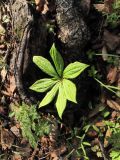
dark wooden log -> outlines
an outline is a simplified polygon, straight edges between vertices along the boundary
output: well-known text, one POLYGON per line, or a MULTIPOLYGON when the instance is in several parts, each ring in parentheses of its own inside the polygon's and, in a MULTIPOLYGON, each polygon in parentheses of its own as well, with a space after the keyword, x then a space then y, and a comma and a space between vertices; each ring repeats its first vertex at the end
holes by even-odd
POLYGON ((39 55, 42 53, 43 57, 46 52, 46 44, 47 32, 46 25, 41 15, 38 15, 35 10, 30 3, 27 2, 29 1, 21 0, 16 0, 12 5, 12 9, 13 27, 13 32, 15 32, 15 36, 17 37, 18 41, 18 45, 16 51, 15 74, 18 91, 22 99, 22 100, 26 100, 30 102, 29 99, 31 96, 30 92, 31 93, 33 93, 29 90, 29 86, 33 83, 39 78, 42 76, 38 75, 37 68, 34 64, 33 65, 32 59, 34 55, 39 55), (31 26, 31 22, 32 20, 32 24, 31 26))

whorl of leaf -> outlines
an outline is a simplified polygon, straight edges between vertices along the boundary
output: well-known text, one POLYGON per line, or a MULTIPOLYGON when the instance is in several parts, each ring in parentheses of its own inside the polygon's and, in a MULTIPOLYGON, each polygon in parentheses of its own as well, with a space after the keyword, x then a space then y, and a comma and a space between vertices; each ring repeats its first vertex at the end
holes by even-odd
POLYGON ((53 61, 54 65, 54 66, 45 58, 41 56, 35 56, 33 57, 33 61, 41 70, 53 78, 47 78, 41 79, 35 82, 30 88, 31 89, 37 92, 43 92, 48 91, 44 98, 43 99, 40 103, 39 107, 42 107, 47 105, 52 102, 52 101, 55 97, 57 94, 56 107, 57 111, 60 118, 62 118, 63 113, 66 107, 67 101, 68 100, 72 102, 77 103, 76 96, 76 91, 77 93, 76 85, 71 81, 67 79, 71 79, 75 78, 81 74, 88 66, 88 65, 77 61, 68 65, 64 70, 64 63, 63 59, 61 55, 58 51, 55 46, 55 44, 53 44, 50 50, 50 55, 53 61))

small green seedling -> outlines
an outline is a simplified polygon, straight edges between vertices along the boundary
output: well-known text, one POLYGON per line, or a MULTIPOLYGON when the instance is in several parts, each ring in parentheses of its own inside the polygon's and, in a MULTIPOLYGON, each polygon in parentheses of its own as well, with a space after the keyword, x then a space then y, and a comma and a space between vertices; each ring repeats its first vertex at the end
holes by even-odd
POLYGON ((56 106, 59 117, 62 118, 62 115, 66 107, 67 100, 71 101, 72 102, 77 103, 76 98, 76 85, 71 81, 68 79, 73 79, 80 75, 89 65, 82 63, 81 63, 77 61, 73 63, 70 63, 64 70, 64 62, 62 57, 55 47, 55 44, 53 44, 50 50, 50 55, 53 61, 55 68, 52 65, 48 60, 41 56, 34 56, 33 58, 33 62, 44 72, 50 76, 51 76, 51 78, 47 78, 41 79, 35 82, 30 88, 30 89, 35 91, 38 92, 44 92, 48 91, 46 95, 41 102, 40 101, 39 107, 42 107, 48 105, 54 98, 57 94, 56 106))

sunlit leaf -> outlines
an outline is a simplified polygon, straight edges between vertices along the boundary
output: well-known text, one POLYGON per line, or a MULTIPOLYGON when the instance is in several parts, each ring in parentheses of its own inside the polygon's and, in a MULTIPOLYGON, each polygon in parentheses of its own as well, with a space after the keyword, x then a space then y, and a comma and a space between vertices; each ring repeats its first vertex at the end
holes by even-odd
POLYGON ((76 86, 73 82, 69 81, 71 80, 63 79, 63 86, 66 98, 70 101, 75 102, 73 103, 77 103, 76 98, 76 86))
POLYGON ((62 76, 64 66, 64 62, 62 57, 55 47, 55 44, 53 44, 50 50, 50 54, 56 68, 57 72, 59 75, 60 76, 62 76))
POLYGON ((110 114, 110 112, 109 111, 105 111, 103 114, 104 118, 108 117, 110 114))
POLYGON ((74 62, 74 63, 69 64, 65 69, 63 73, 63 77, 66 78, 71 79, 75 78, 81 74, 89 65, 82 63, 78 62, 74 62))
POLYGON ((57 93, 57 92, 59 88, 59 83, 57 83, 46 95, 41 102, 39 106, 40 107, 42 107, 50 103, 54 98, 57 93))
POLYGON ((99 128, 94 125, 92 125, 93 129, 97 132, 99 133, 99 128))
POLYGON ((118 150, 114 150, 110 152, 110 156, 112 159, 113 160, 119 160, 120 158, 120 151, 118 150))
POLYGON ((45 79, 41 79, 37 81, 31 86, 30 85, 30 89, 35 91, 38 92, 44 92, 51 88, 52 86, 53 88, 53 84, 54 86, 57 82, 58 81, 53 79, 47 78, 43 78, 45 79))
POLYGON ((63 86, 62 83, 59 87, 58 98, 57 96, 56 106, 59 117, 62 118, 62 115, 66 107, 67 100, 64 92, 63 86))
POLYGON ((51 63, 45 58, 41 56, 34 56, 33 58, 33 62, 44 72, 49 75, 53 77, 58 77, 58 75, 55 70, 51 63))
POLYGON ((9 113, 9 116, 10 118, 14 116, 15 115, 15 111, 14 113, 13 111, 9 113))
POLYGON ((99 151, 95 154, 97 154, 97 157, 102 157, 102 155, 101 151, 99 151))
POLYGON ((84 142, 82 143, 86 146, 91 146, 91 144, 87 142, 84 142))

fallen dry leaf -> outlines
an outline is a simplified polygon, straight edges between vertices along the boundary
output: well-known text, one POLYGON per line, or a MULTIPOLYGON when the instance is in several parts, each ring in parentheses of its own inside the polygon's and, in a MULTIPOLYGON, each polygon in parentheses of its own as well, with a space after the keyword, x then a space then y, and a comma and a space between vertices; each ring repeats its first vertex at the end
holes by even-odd
POLYGON ((49 10, 47 3, 46 5, 45 3, 44 8, 42 12, 42 14, 46 14, 49 10))
POLYGON ((104 32, 103 38, 106 46, 108 50, 109 51, 113 51, 118 47, 120 46, 120 37, 119 36, 112 33, 105 29, 104 32))
POLYGON ((4 82, 6 78, 7 72, 6 67, 3 67, 3 68, 1 72, 2 82, 4 82))
POLYGON ((0 49, 5 49, 6 45, 5 44, 1 44, 0 47, 0 49))
POLYGON ((43 5, 45 0, 35 0, 35 4, 38 5, 41 3, 42 3, 43 5))
MULTIPOLYGON (((10 74, 12 75, 9 75, 9 85, 7 82, 5 86, 6 90, 7 91, 3 90, 1 92, 5 95, 9 96, 13 96, 14 92, 16 88, 16 84, 14 75, 10 74)), ((2 80, 5 80, 7 73, 7 71, 6 70, 2 70, 2 73, 1 73, 3 77, 2 80), (5 73, 5 71, 6 71, 6 72, 5 73)))
POLYGON ((46 14, 48 11, 49 10, 48 5, 48 1, 46 0, 35 0, 36 8, 37 11, 43 14, 46 14))
POLYGON ((1 92, 4 96, 5 95, 9 97, 10 95, 7 91, 1 90, 1 92))
POLYGON ((3 150, 10 149, 12 146, 14 142, 15 138, 11 131, 8 130, 1 127, 0 130, 1 137, 0 138, 0 143, 2 147, 3 150))
POLYGON ((17 136, 15 137, 20 137, 21 135, 20 134, 20 130, 15 126, 14 126, 9 129, 13 132, 11 133, 15 133, 13 134, 17 136))
POLYGON ((5 35, 5 31, 6 32, 4 28, 0 22, 0 35, 5 35))
POLYGON ((92 140, 91 144, 92 146, 100 144, 99 143, 98 138, 94 138, 96 139, 92 140))
POLYGON ((105 9, 105 4, 94 4, 95 9, 99 11, 99 12, 103 12, 105 9))
POLYGON ((29 157, 32 150, 30 146, 30 145, 27 140, 23 139, 22 138, 21 143, 18 148, 17 146, 16 148, 16 152, 22 153, 20 154, 23 155, 27 158, 25 159, 28 160, 27 156, 28 157, 29 157))
POLYGON ((10 77, 10 93, 12 96, 16 88, 16 84, 14 75, 10 75, 9 79, 10 77))
POLYGON ((115 110, 120 111, 120 104, 119 104, 116 102, 112 100, 107 100, 106 102, 109 107, 115 110))
POLYGON ((110 14, 113 10, 113 3, 117 0, 104 0, 105 8, 107 8, 110 14))
POLYGON ((61 146, 52 152, 50 153, 50 157, 54 160, 59 160, 60 155, 64 154, 67 150, 66 146, 63 145, 61 146))
POLYGON ((14 154, 13 157, 13 159, 11 160, 22 160, 24 158, 20 157, 22 156, 18 154, 14 154))
POLYGON ((31 156, 28 160, 34 160, 34 158, 39 151, 39 148, 35 148, 31 156))
POLYGON ((119 68, 118 73, 117 77, 118 75, 118 79, 117 86, 120 87, 120 66, 119 68))
POLYGON ((104 0, 104 3, 94 4, 95 10, 96 8, 99 12, 110 13, 111 13, 113 9, 112 8, 114 7, 112 7, 114 0, 104 0))
POLYGON ((51 159, 55 160, 59 160, 59 157, 58 157, 56 152, 51 152, 50 156, 51 158, 51 159))
POLYGON ((106 124, 102 121, 98 122, 94 125, 97 127, 104 127, 106 124))
POLYGON ((99 134, 95 131, 93 130, 89 130, 91 131, 88 131, 87 135, 90 137, 95 137, 99 134))
POLYGON ((6 114, 6 112, 3 106, 0 106, 0 114, 4 114, 2 115, 6 114))
POLYGON ((104 140, 104 147, 107 147, 108 145, 108 138, 111 137, 112 132, 111 131, 110 129, 107 129, 104 140))
POLYGON ((117 75, 118 71, 117 73, 117 67, 111 67, 108 72, 107 77, 108 82, 111 84, 113 84, 117 79, 117 75))
POLYGON ((0 35, 0 43, 4 43, 5 41, 5 35, 0 35))
MULTIPOLYGON (((119 87, 120 89, 120 65, 119 67, 117 77, 117 87, 119 87)), ((120 97, 120 90, 118 90, 117 92, 117 96, 118 94, 120 97)), ((120 104, 120 98, 117 98, 117 100, 120 104)))
POLYGON ((115 111, 113 111, 111 115, 111 118, 114 120, 117 116, 117 112, 115 111))

